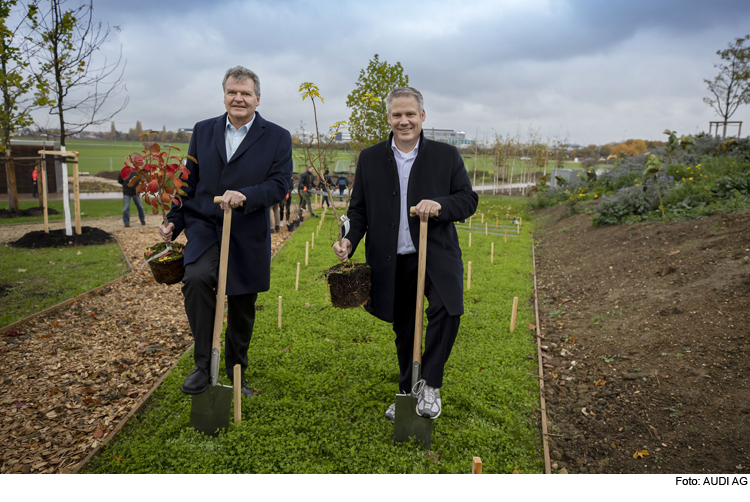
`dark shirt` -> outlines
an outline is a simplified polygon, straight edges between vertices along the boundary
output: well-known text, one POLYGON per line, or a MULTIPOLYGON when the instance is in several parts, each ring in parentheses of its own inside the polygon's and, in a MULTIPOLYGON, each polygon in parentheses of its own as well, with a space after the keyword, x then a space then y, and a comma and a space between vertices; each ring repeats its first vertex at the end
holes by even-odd
POLYGON ((118 183, 122 184, 123 193, 124 195, 133 196, 137 196, 136 188, 137 184, 131 187, 129 185, 130 180, 136 176, 136 172, 131 172, 127 180, 123 180, 121 174, 118 174, 118 183))
POLYGON ((298 191, 304 191, 303 187, 307 187, 308 192, 313 186, 314 176, 308 171, 306 171, 301 174, 299 183, 298 187, 298 191))

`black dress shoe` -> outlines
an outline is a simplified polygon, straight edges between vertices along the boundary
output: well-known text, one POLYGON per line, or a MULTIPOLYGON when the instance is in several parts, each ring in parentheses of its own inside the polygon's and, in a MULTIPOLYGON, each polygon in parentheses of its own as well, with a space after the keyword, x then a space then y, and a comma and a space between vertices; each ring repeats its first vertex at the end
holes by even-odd
POLYGON ((209 386, 209 373, 205 369, 196 367, 184 381, 181 388, 182 392, 188 394, 199 394, 207 390, 209 386))
POLYGON ((243 379, 242 383, 241 390, 242 395, 248 398, 250 398, 254 397, 254 392, 247 385, 243 379))

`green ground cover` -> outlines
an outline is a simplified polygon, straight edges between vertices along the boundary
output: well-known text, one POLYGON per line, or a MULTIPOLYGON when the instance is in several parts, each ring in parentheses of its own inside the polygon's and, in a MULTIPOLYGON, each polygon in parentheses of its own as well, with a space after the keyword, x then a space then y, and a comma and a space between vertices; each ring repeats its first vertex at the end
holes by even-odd
POLYGON ((130 272, 118 244, 114 243, 100 246, 83 246, 68 248, 24 249, 0 246, 0 286, 6 294, 0 296, 0 326, 7 325, 113 280, 130 272))
MULTIPOLYGON (((92 218, 118 216, 122 216, 122 200, 112 199, 114 200, 80 200, 82 222, 87 218, 92 218)), ((37 216, 10 218, 0 218, 0 226, 11 224, 42 222, 45 218, 41 215, 37 216)), ((63 201, 49 201, 49 208, 54 209, 60 214, 49 214, 49 222, 64 220, 63 205, 63 201)), ((38 201, 20 201, 19 206, 21 210, 39 207, 38 201)), ((132 220, 138 221, 138 215, 137 210, 133 202, 131 201, 130 215, 132 220)), ((73 201, 70 201, 71 221, 74 226, 74 206, 73 201)), ((0 202, 0 209, 8 209, 8 202, 0 202)))
MULTIPOLYGON (((525 326, 534 322, 532 295, 530 218, 520 235, 504 244, 500 236, 485 236, 483 231, 472 234, 472 247, 468 247, 468 231, 459 231, 464 262, 472 261, 471 289, 464 294, 466 308, 459 335, 446 370, 443 391, 444 412, 434 425, 432 457, 412 444, 392 445, 393 426, 382 415, 397 391, 398 370, 391 328, 360 309, 334 310, 326 300, 326 287, 320 272, 338 262, 330 248, 335 230, 330 213, 310 254, 310 266, 304 267, 305 244, 318 224, 318 219, 308 219, 277 254, 272 263, 271 291, 259 295, 259 305, 249 357, 248 382, 259 391, 257 397, 242 402, 243 421, 216 438, 206 437, 189 427, 190 399, 179 391, 180 384, 192 368, 192 352, 183 358, 154 394, 152 402, 88 466, 88 472, 147 473, 462 473, 469 472, 472 456, 481 456, 485 472, 541 472, 537 364, 526 356, 536 353, 533 335, 525 326), (508 332, 513 296, 520 297, 517 330, 508 332), (277 328, 278 296, 283 296, 283 328, 277 328), (302 263, 299 292, 294 289, 297 261, 302 263), (495 263, 490 265, 490 242, 495 242, 495 263)), ((495 196, 480 196, 480 210, 494 222, 494 215, 520 214, 526 201, 495 196)), ((354 258, 363 261, 363 245, 354 258)))

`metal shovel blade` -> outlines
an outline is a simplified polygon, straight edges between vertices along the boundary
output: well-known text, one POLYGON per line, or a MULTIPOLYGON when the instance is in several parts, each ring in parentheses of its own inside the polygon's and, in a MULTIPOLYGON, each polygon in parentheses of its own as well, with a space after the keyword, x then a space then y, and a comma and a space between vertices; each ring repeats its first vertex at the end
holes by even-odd
POLYGON ((431 441, 433 426, 433 420, 420 416, 416 413, 417 397, 407 394, 397 394, 395 401, 394 443, 407 442, 413 439, 422 444, 424 449, 429 450, 431 446, 431 441))
POLYGON ((192 395, 191 411, 191 426, 197 430, 209 436, 216 437, 220 431, 228 428, 230 420, 230 414, 233 395, 233 387, 220 385, 209 385, 208 389, 204 393, 192 395))

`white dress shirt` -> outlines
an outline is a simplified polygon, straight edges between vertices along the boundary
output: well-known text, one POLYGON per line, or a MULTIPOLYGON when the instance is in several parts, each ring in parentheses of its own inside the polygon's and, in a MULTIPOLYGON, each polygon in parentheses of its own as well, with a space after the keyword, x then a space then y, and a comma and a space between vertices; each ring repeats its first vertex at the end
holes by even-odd
POLYGON ((230 123, 228 115, 227 117, 225 131, 225 141, 227 158, 227 162, 231 161, 232 156, 246 136, 255 118, 255 113, 250 122, 237 129, 230 123))
POLYGON ((419 138, 417 143, 412 151, 408 153, 401 152, 397 147, 394 140, 392 140, 391 147, 394 153, 394 157, 396 162, 399 178, 401 207, 399 224, 397 254, 401 255, 406 254, 416 253, 416 249, 412 240, 409 229, 409 208, 407 204, 407 194, 409 178, 412 166, 417 155, 419 146, 419 138))

